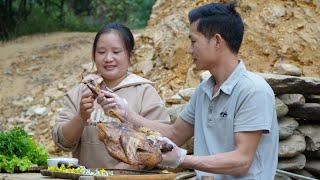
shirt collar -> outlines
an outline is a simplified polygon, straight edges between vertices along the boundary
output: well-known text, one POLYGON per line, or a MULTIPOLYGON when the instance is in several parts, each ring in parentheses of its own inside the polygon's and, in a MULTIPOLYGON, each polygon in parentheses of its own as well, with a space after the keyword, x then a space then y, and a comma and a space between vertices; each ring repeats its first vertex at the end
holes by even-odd
POLYGON ((239 63, 235 69, 232 73, 222 85, 220 89, 225 93, 229 95, 230 95, 233 89, 240 79, 241 75, 243 75, 246 70, 244 63, 240 60, 239 63))
MULTIPOLYGON (((233 89, 237 83, 240 79, 241 76, 246 70, 245 66, 242 60, 239 60, 239 63, 231 74, 227 79, 221 86, 220 88, 224 93, 229 95, 231 94, 233 89)), ((211 74, 211 77, 205 81, 202 87, 203 90, 210 99, 212 98, 212 90, 215 83, 214 77, 211 74)))

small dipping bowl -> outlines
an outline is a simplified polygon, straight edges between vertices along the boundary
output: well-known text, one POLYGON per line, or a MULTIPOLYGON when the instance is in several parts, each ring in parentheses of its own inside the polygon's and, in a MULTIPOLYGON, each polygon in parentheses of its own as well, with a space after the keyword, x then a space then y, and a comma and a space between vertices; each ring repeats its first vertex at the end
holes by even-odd
POLYGON ((57 157, 55 158, 51 158, 47 159, 47 163, 48 167, 55 166, 57 166, 59 162, 62 162, 67 163, 71 165, 78 165, 78 159, 74 158, 73 158, 57 157))

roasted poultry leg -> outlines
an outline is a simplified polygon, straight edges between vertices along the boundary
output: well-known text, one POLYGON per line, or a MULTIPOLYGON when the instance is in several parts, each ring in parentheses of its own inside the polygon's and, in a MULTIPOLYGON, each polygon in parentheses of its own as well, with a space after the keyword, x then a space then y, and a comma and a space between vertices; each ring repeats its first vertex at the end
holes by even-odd
MULTIPOLYGON (((137 129, 133 129, 134 126, 118 115, 116 111, 110 111, 108 115, 115 118, 121 120, 117 122, 116 121, 101 123, 103 122, 97 124, 99 140, 103 142, 107 150, 112 157, 120 161, 133 165, 143 165, 148 168, 152 168, 161 162, 162 158, 161 154, 164 152, 171 151, 174 147, 170 144, 158 140, 155 138, 161 134, 148 129, 144 127, 137 129)), ((94 94, 97 95, 102 91, 98 84, 94 80, 88 79, 90 80, 83 81, 94 94)))

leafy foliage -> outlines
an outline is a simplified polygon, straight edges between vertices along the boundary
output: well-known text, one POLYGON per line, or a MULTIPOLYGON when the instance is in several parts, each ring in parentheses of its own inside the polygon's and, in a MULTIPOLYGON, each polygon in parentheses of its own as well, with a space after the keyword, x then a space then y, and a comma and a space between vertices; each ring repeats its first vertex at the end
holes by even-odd
POLYGON ((21 171, 27 170, 29 166, 33 164, 42 165, 46 165, 48 154, 44 148, 37 145, 33 139, 23 130, 19 128, 20 129, 15 129, 8 131, 0 132, 0 169, 3 169, 8 172, 13 173, 16 167, 21 171))
POLYGON ((156 0, 122 0, 118 1, 110 0, 43 0, 39 1, 31 0, 2 0, 0 3, 0 40, 11 39, 23 35, 56 31, 98 31, 100 27, 109 22, 115 22, 122 23, 134 29, 139 28, 143 28, 146 24, 151 12, 152 7, 156 0))

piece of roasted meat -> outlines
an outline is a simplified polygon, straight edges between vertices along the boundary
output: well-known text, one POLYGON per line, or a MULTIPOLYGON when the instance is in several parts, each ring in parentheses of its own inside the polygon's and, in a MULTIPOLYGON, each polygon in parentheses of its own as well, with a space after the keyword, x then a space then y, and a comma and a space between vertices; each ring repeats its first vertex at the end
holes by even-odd
POLYGON ((158 165, 162 160, 161 152, 167 152, 173 149, 172 145, 162 141, 157 140, 155 135, 149 134, 144 132, 140 130, 141 129, 136 130, 127 125, 129 123, 113 122, 109 122, 107 123, 98 123, 99 134, 99 138, 105 145, 109 153, 112 157, 128 164, 135 165, 143 165, 147 168, 152 168, 158 165))
MULTIPOLYGON (((100 140, 105 144, 107 150, 112 157, 118 160, 126 163, 132 165, 143 165, 147 168, 152 168, 158 165, 162 160, 161 154, 172 150, 173 146, 163 141, 159 141, 156 137, 161 135, 159 133, 152 131, 145 127, 138 128, 137 130, 134 126, 118 115, 116 111, 110 111, 108 115, 115 118, 119 119, 121 121, 114 121, 99 123, 97 125, 99 131, 98 135, 100 140)), ((101 88, 94 80, 89 78, 83 81, 93 93, 98 94, 101 92, 101 88)))

